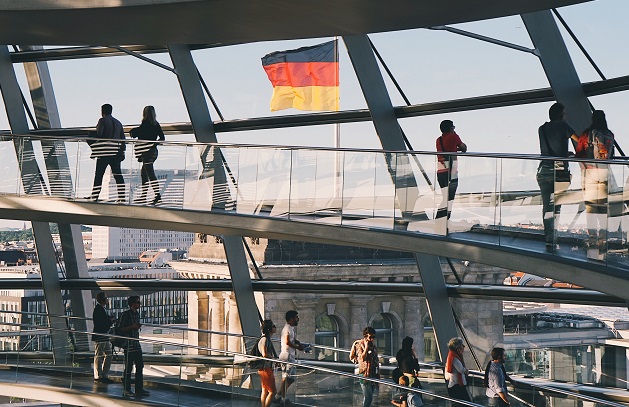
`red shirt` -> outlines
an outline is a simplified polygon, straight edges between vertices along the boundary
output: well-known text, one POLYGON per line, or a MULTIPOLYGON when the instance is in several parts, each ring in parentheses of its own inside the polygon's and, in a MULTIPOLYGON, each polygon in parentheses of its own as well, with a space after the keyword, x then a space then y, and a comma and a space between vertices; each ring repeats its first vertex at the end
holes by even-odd
MULTIPOLYGON (((436 139, 436 152, 457 152, 459 147, 462 143, 461 138, 454 132, 449 133, 444 133, 436 139)), ((448 171, 448 167, 446 165, 446 157, 442 155, 438 155, 438 171, 439 173, 448 171)), ((453 157, 454 161, 457 157, 453 157)))

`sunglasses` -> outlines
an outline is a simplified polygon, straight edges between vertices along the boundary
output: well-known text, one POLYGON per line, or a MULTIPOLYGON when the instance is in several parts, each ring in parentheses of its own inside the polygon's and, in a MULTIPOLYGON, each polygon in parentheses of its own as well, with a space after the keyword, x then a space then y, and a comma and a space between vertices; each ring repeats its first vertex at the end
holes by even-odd
POLYGON ((375 335, 368 335, 367 338, 370 339, 375 339, 375 335))

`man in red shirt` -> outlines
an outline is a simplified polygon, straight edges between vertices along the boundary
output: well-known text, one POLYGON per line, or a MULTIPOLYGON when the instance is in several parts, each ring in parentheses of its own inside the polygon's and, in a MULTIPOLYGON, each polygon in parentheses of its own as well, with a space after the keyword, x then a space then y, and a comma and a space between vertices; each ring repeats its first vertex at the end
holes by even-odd
MULTIPOLYGON (((455 196, 458 185, 458 173, 457 156, 438 155, 437 172, 437 179, 442 191, 443 200, 438 210, 436 218, 441 218, 445 216, 449 219, 451 214, 451 206, 455 196), (447 203, 445 190, 447 186, 447 203)), ((441 136, 436 139, 436 148, 437 152, 458 152, 456 151, 466 152, 467 148, 466 144, 462 142, 460 138, 455 132, 455 126, 451 120, 445 120, 440 123, 441 136)))

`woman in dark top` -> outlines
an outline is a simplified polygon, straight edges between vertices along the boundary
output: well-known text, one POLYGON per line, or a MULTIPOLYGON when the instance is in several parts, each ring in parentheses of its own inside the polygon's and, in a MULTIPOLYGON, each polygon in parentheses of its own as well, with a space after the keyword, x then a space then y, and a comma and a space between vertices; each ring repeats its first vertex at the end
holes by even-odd
POLYGON ((401 373, 409 378, 410 386, 413 387, 421 388, 421 385, 417 377, 417 373, 419 370, 419 363, 413 348, 413 338, 406 336, 402 342, 402 348, 396 353, 396 359, 401 373))
MULTIPOLYGON (((157 145, 154 143, 136 143, 135 154, 139 162, 142 162, 141 175, 141 183, 142 181, 141 194, 139 200, 140 203, 145 203, 149 183, 155 193, 152 205, 158 204, 161 200, 161 195, 159 189, 159 184, 157 180, 153 166, 154 161, 157 159, 158 153, 157 145)), ((131 137, 141 140, 151 141, 155 141, 159 140, 164 141, 165 137, 160 125, 156 120, 156 114, 154 106, 146 106, 143 111, 143 119, 140 126, 131 130, 131 137)))

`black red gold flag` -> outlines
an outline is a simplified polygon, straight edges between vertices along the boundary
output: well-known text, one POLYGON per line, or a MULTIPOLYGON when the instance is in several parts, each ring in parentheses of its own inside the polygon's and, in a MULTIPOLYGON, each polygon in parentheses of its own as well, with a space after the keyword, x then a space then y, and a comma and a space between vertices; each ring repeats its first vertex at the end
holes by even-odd
POLYGON ((275 111, 290 108, 302 110, 339 111, 339 70, 337 46, 337 41, 333 40, 322 44, 285 51, 279 51, 268 54, 262 58, 262 64, 273 87, 273 96, 271 102, 271 110, 275 111))

